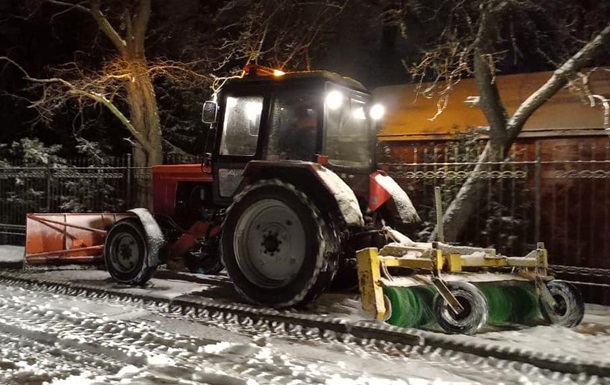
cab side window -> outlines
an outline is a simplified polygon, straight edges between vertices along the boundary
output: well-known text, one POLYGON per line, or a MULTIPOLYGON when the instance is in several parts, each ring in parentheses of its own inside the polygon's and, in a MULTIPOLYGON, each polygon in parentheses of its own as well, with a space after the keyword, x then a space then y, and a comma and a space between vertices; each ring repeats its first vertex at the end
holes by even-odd
POLYGON ((227 96, 220 150, 220 155, 247 156, 253 156, 256 152, 258 138, 261 122, 261 118, 263 106, 263 96, 227 96))
POLYGON ((271 108, 271 122, 269 142, 266 151, 266 159, 282 159, 311 161, 316 151, 319 108, 316 100, 320 98, 314 93, 301 90, 292 90, 280 93, 273 102, 271 108))

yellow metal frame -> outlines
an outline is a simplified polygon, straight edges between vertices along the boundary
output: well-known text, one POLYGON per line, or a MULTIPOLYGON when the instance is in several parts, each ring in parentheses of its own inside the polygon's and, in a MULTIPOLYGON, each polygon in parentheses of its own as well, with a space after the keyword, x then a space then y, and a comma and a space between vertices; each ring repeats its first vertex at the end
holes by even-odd
POLYGON ((361 295, 361 300, 364 311, 374 314, 377 320, 383 320, 386 314, 386 310, 384 302, 383 288, 381 282, 381 263, 377 248, 366 248, 357 252, 357 262, 359 286, 361 295))

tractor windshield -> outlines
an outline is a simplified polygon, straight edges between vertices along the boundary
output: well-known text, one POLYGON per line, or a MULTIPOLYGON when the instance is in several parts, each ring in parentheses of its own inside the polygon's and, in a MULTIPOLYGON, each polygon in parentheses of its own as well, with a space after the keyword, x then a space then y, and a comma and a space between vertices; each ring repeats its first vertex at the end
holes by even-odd
POLYGON ((329 164, 335 166, 360 169, 370 167, 373 161, 373 125, 365 110, 370 98, 367 94, 329 83, 326 88, 325 111, 326 118, 325 123, 324 154, 329 156, 329 164))

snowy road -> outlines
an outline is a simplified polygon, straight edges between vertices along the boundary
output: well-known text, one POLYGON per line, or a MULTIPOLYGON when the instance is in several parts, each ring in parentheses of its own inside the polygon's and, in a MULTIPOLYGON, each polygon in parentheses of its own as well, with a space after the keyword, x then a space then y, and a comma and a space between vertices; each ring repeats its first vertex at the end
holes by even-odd
POLYGON ((11 286, 0 286, 0 383, 9 385, 26 384, 159 384, 170 383, 197 384, 299 384, 304 383, 327 384, 548 384, 586 384, 609 383, 595 377, 580 377, 548 372, 529 365, 473 356, 466 354, 420 348, 407 353, 395 351, 383 354, 358 345, 282 336, 265 333, 253 335, 246 329, 241 331, 233 326, 176 318, 151 309, 113 301, 52 294, 11 286))

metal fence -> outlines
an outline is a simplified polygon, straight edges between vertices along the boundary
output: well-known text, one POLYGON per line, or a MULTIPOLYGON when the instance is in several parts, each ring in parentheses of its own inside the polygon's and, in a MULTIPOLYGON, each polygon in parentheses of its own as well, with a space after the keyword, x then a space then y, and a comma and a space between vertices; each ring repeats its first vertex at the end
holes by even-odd
MULTIPOLYGON (((597 146, 586 143, 550 146, 536 142, 515 147, 511 153, 511 161, 500 164, 488 164, 477 176, 484 185, 477 197, 480 204, 476 214, 470 219, 459 240, 460 243, 496 247, 500 252, 510 255, 522 255, 539 241, 545 242, 550 254, 550 264, 603 269, 610 269, 610 181, 610 146, 597 146)), ((70 161, 65 167, 57 168, 34 167, 0 167, 0 243, 22 244, 26 212, 76 212, 123 211, 133 206, 136 178, 150 178, 150 170, 134 168, 129 156, 107 160, 103 163, 82 159, 70 161)), ((445 208, 453 198, 464 180, 471 174, 480 146, 402 146, 390 156, 389 172, 409 194, 420 214, 423 223, 409 235, 420 240, 426 239, 435 224, 434 187, 442 187, 445 208)), ((583 288, 586 296, 596 302, 610 303, 610 290, 583 288)), ((180 163, 197 162, 202 160, 190 157, 175 157, 166 159, 166 163, 180 163)), ((600 282, 610 282, 610 277, 602 277, 600 282)))
MULTIPOLYGON (((584 269, 561 268, 562 274, 569 274, 568 279, 598 283, 582 287, 585 297, 592 302, 610 304, 610 269, 610 249, 610 145, 584 141, 579 142, 549 142, 538 141, 517 146, 512 149, 509 163, 486 163, 476 176, 484 186, 477 192, 478 210, 469 220, 458 241, 463 244, 495 247, 502 253, 510 255, 523 255, 541 240, 549 251, 549 262, 554 265, 581 267, 584 269), (587 268, 595 268, 596 274, 589 274, 587 268)), ((424 221, 415 232, 415 237, 425 240, 435 226, 434 188, 439 185, 443 192, 443 200, 445 208, 454 197, 464 181, 470 176, 481 147, 471 146, 469 155, 451 146, 424 147, 415 145, 396 148, 390 157, 394 162, 389 163, 389 173, 406 189, 424 221)))
MULTIPOLYGON (((138 179, 149 179, 151 174, 149 168, 134 167, 130 154, 122 157, 108 158, 102 161, 88 158, 78 158, 68 159, 66 163, 49 167, 37 167, 19 165, 0 167, 0 244, 23 244, 25 232, 25 218, 27 213, 38 212, 121 212, 133 207, 137 191, 138 179)), ((185 163, 202 161, 198 157, 186 156, 166 156, 165 163, 185 163)))

